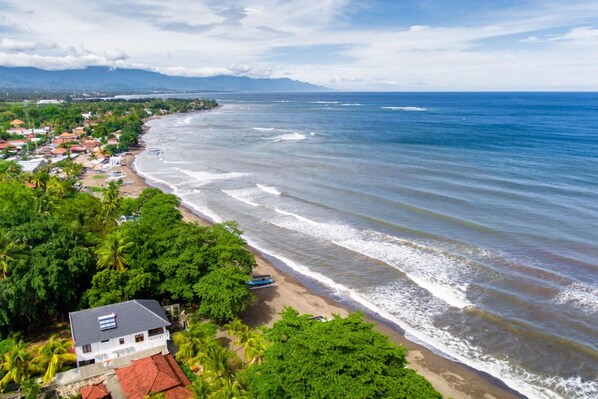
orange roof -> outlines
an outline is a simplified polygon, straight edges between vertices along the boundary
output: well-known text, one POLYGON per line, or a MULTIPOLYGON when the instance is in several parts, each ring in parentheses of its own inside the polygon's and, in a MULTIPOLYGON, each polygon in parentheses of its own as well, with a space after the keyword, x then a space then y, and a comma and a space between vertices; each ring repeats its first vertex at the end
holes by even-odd
POLYGON ((18 119, 16 119, 11 122, 11 125, 21 125, 25 123, 25 122, 18 119))
POLYGON ((101 399, 109 396, 108 390, 102 381, 100 383, 88 385, 81 388, 80 392, 81 392, 82 399, 101 399))
POLYGON ((134 360, 130 366, 122 368, 116 370, 116 374, 126 399, 142 399, 147 395, 151 393, 164 393, 167 399, 188 399, 193 397, 192 393, 184 387, 190 384, 190 382, 174 359, 170 354, 165 356, 161 354, 157 354, 150 357, 134 360))
POLYGON ((75 133, 62 132, 58 137, 61 138, 78 138, 79 136, 79 134, 75 133))
POLYGON ((60 155, 65 154, 68 150, 66 148, 58 147, 53 150, 52 151, 51 153, 55 155, 60 155))

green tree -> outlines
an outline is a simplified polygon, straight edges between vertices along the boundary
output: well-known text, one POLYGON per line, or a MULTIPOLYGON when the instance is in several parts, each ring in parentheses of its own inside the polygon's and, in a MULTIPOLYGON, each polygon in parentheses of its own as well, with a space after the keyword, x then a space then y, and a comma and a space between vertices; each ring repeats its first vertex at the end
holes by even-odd
POLYGON ((97 264, 99 268, 111 268, 118 271, 125 271, 127 264, 128 266, 129 259, 128 250, 132 247, 133 243, 129 241, 123 236, 115 232, 106 237, 105 241, 102 244, 96 251, 98 258, 97 264))
POLYGON ((405 349, 389 342, 388 338, 373 330, 373 324, 363 322, 362 314, 353 314, 343 318, 336 316, 328 322, 310 320, 308 315, 300 316, 295 310, 288 308, 282 313, 282 319, 266 332, 266 337, 271 344, 266 350, 263 362, 253 366, 246 371, 250 384, 250 391, 254 397, 297 398, 415 398, 442 398, 424 378, 405 370, 406 363, 405 349))
POLYGON ((116 211, 119 209, 121 200, 119 190, 120 185, 120 181, 110 181, 108 186, 103 195, 102 206, 104 210, 104 222, 106 222, 109 217, 113 217, 116 215, 116 211))
POLYGON ((59 339, 53 334, 44 345, 35 347, 33 350, 35 354, 31 362, 35 368, 43 373, 42 383, 45 385, 49 383, 54 377, 58 371, 62 371, 65 365, 74 364, 76 361, 76 355, 71 352, 72 346, 72 342, 68 339, 59 339))
POLYGON ((0 392, 11 382, 19 384, 28 379, 31 375, 31 367, 30 363, 32 358, 31 354, 27 350, 27 345, 21 340, 15 344, 12 349, 3 355, 0 367, 5 373, 2 379, 0 379, 0 392))
POLYGON ((204 315, 219 323, 226 322, 235 318, 240 312, 244 311, 254 297, 247 287, 246 282, 250 279, 250 275, 240 270, 235 266, 225 266, 210 272, 199 280, 193 287, 201 301, 198 311, 204 315))
POLYGON ((7 233, 1 230, 0 231, 0 278, 4 278, 8 276, 11 271, 11 265, 15 260, 22 252, 23 247, 15 241, 10 239, 7 233))
POLYGON ((196 322, 190 324, 186 330, 177 332, 173 335, 173 339, 178 349, 176 356, 176 360, 180 362, 187 362, 191 359, 195 358, 199 352, 206 352, 208 347, 212 346, 215 340, 217 329, 216 325, 209 323, 196 322))

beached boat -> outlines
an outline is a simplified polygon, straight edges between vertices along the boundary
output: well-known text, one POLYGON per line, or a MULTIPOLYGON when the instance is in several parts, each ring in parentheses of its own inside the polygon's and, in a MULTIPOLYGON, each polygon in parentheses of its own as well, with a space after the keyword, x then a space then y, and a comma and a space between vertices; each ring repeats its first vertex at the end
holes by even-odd
POLYGON ((246 282, 250 289, 255 288, 259 288, 267 286, 274 284, 274 280, 272 279, 270 275, 255 275, 257 276, 252 276, 251 280, 246 282))

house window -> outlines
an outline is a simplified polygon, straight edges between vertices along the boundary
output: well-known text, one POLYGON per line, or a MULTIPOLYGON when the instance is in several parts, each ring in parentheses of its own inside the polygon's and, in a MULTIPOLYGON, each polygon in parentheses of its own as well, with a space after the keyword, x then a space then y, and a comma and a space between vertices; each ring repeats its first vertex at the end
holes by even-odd
POLYGON ((139 335, 135 335, 135 342, 138 343, 143 342, 144 340, 144 334, 137 334, 139 335))
POLYGON ((120 338, 119 340, 119 344, 122 345, 126 342, 125 341, 124 338, 120 338))
POLYGON ((148 330, 148 336, 150 337, 162 334, 164 333, 164 328, 162 327, 158 327, 160 328, 156 328, 148 330))
POLYGON ((87 353, 91 352, 92 348, 91 350, 91 344, 86 344, 88 345, 83 345, 82 348, 83 353, 87 353))
POLYGON ((85 366, 90 364, 94 364, 95 363, 95 359, 90 359, 88 360, 80 361, 79 363, 79 367, 85 366))

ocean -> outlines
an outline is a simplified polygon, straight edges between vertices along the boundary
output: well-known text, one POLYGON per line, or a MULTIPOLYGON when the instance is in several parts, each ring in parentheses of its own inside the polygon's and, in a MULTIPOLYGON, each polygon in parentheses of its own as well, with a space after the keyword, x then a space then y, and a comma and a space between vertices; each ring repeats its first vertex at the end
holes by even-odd
POLYGON ((209 112, 167 116, 150 122, 151 129, 143 138, 149 150, 137 156, 135 168, 151 182, 177 194, 186 205, 215 222, 237 220, 247 241, 292 271, 319 286, 334 299, 359 306, 399 326, 409 338, 440 353, 500 379, 515 390, 531 398, 598 398, 598 93, 315 93, 301 94, 213 93, 202 95, 217 99, 223 108, 209 112))

